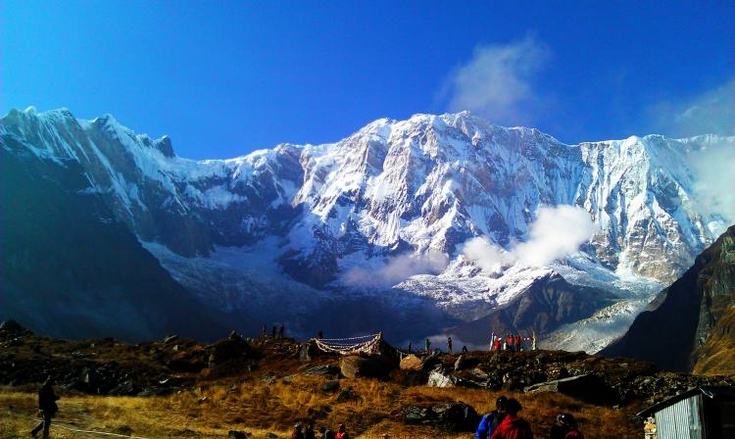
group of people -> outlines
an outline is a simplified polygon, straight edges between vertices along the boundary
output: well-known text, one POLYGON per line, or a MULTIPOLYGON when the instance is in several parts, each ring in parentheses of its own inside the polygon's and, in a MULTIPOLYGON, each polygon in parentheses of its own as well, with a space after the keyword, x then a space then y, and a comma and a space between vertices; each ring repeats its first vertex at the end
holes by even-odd
MULTIPOLYGON (((272 325, 271 336, 273 338, 285 338, 285 323, 280 325, 272 325)), ((261 334, 262 337, 267 337, 268 333, 267 326, 263 324, 261 334)))
POLYGON ((498 336, 492 333, 491 337, 490 350, 493 351, 505 350, 509 351, 518 352, 528 349, 525 342, 531 342, 531 350, 536 350, 536 342, 535 337, 527 337, 525 338, 520 335, 515 334, 507 334, 506 337, 498 336))
MULTIPOLYGON (((429 354, 434 353, 438 354, 442 351, 438 348, 436 348, 432 351, 431 349, 432 343, 430 339, 426 338, 424 342, 424 353, 429 354)), ((446 343, 448 353, 453 353, 453 340, 451 336, 448 336, 446 343)), ((409 354, 413 353, 413 342, 408 343, 407 351, 409 354)), ((462 346, 461 351, 463 353, 469 352, 467 346, 462 346)))
MULTIPOLYGON (((292 439, 317 439, 317 435, 312 424, 308 424, 296 423, 290 437, 292 439)), ((324 426, 320 426, 318 439, 350 439, 344 424, 339 424, 337 428, 336 432, 324 426)))
MULTIPOLYGON (((530 424, 517 415, 522 409, 520 402, 513 398, 502 396, 496 400, 496 409, 482 417, 475 434, 475 439, 534 439, 530 424)), ((550 434, 550 439, 585 439, 573 415, 566 413, 556 415, 550 434)))

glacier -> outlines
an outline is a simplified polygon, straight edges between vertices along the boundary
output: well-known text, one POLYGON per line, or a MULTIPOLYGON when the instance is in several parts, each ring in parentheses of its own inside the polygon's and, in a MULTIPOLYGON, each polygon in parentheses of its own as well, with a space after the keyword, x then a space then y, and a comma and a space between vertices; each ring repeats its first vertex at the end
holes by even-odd
MULTIPOLYGON (((436 323, 422 322, 422 331, 401 333, 404 339, 451 331, 519 302, 532 287, 560 275, 566 288, 579 287, 597 307, 539 331, 546 345, 595 352, 626 330, 633 318, 661 289, 688 268, 696 256, 734 221, 723 213, 702 209, 696 201, 697 176, 690 163, 710 145, 735 146, 735 137, 706 135, 678 140, 655 135, 568 145, 531 127, 500 127, 467 112, 440 115, 418 114, 406 120, 379 119, 338 142, 320 145, 282 144, 228 160, 189 160, 175 155, 170 137, 154 139, 129 129, 108 114, 92 120, 78 120, 67 108, 45 112, 12 110, 0 120, 0 138, 5 151, 39 160, 51 166, 79 165, 90 185, 84 193, 102 198, 118 220, 126 224, 150 253, 201 301, 263 321, 287 321, 304 334, 314 330, 313 315, 351 301, 358 308, 379 301, 387 316, 370 323, 390 325, 393 317, 415 306, 436 317, 436 323), (540 207, 572 205, 588 211, 597 231, 574 253, 541 267, 514 263, 498 272, 487 272, 461 252, 465 242, 480 235, 504 250, 526 240, 540 207), (388 282, 364 282, 400 258, 410 258, 404 277, 391 275, 388 282), (351 282, 348 273, 366 272, 362 282, 351 282), (417 262, 435 260, 437 254, 444 258, 442 264, 417 262)), ((342 332, 362 330, 358 325, 342 332)))

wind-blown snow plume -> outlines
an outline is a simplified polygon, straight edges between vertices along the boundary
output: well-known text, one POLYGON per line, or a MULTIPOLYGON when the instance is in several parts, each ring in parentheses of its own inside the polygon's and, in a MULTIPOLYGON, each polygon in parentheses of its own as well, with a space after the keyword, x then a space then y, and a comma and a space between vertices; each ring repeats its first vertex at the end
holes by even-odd
POLYGON ((489 45, 477 47, 474 52, 473 57, 467 64, 457 69, 451 78, 448 85, 451 95, 449 106, 451 110, 469 110, 483 115, 496 122, 507 124, 529 123, 528 117, 537 100, 532 88, 530 79, 550 55, 548 48, 530 35, 522 40, 503 45, 489 45))
POLYGON ((692 165, 697 179, 695 186, 697 196, 696 201, 702 211, 712 214, 717 213, 723 215, 727 225, 735 224, 735 146, 723 144, 716 144, 700 151, 692 157, 692 165))
POLYGON ((735 77, 726 83, 708 91, 692 99, 679 102, 660 102, 648 110, 652 117, 652 129, 670 135, 684 137, 704 134, 735 135, 735 77))
MULTIPOLYGON (((670 135, 681 136, 688 136, 708 134, 735 136, 735 77, 724 84, 707 91, 696 97, 678 102, 662 102, 649 109, 654 119, 652 128, 670 135)), ((691 155, 691 164, 696 180, 695 186, 696 196, 695 201, 703 213, 723 215, 727 226, 735 223, 735 149, 731 144, 723 143, 711 144, 691 155)), ((725 232, 720 229, 718 233, 725 232)))
POLYGON ((405 254, 387 258, 379 266, 372 268, 356 267, 348 271, 343 277, 343 282, 352 286, 366 288, 389 288, 417 274, 437 274, 446 268, 448 261, 447 256, 441 253, 432 252, 422 255, 413 255, 405 254))
POLYGON ((465 243, 463 254, 469 259, 473 261, 485 271, 496 272, 501 271, 504 266, 515 263, 531 266, 544 266, 556 260, 570 255, 577 251, 580 245, 590 239, 597 229, 588 212, 581 208, 573 206, 564 205, 555 207, 542 207, 538 209, 536 221, 529 226, 529 241, 516 243, 510 250, 506 250, 494 244, 485 237, 474 238, 465 243))

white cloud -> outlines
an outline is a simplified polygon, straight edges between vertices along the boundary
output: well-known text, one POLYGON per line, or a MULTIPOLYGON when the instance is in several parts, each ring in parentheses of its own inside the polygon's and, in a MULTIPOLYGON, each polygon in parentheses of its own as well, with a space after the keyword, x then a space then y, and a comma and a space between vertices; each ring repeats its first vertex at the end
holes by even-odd
POLYGON ((542 207, 538 209, 536 221, 529 226, 529 237, 528 241, 516 243, 510 250, 506 250, 494 244, 485 237, 477 237, 466 242, 463 249, 463 254, 484 270, 491 272, 500 272, 504 266, 516 263, 529 266, 544 266, 556 260, 570 255, 576 252, 581 244, 589 240, 597 230, 597 226, 593 222, 588 212, 580 207, 562 205, 554 207, 542 207))
POLYGON ((653 119, 652 124, 654 130, 671 136, 684 137, 705 134, 735 135, 735 77, 723 85, 708 91, 694 98, 678 102, 662 102, 655 105, 649 110, 653 119))
POLYGON ((696 203, 703 212, 709 214, 718 214, 723 215, 727 225, 735 224, 735 147, 731 144, 724 143, 709 146, 693 155, 691 165, 695 175, 696 203))
POLYGON ((493 122, 504 124, 530 123, 540 101, 532 88, 531 79, 549 58, 550 50, 530 35, 521 40, 506 44, 480 46, 475 49, 472 59, 466 64, 457 69, 450 78, 447 88, 450 94, 449 105, 451 111, 470 110, 486 117, 493 122))
POLYGON ((449 262, 447 256, 441 253, 432 252, 422 255, 412 255, 406 254, 390 257, 382 261, 375 267, 368 268, 362 267, 356 267, 346 272, 342 279, 347 285, 366 288, 389 288, 417 274, 437 274, 444 270, 449 262))
MULTIPOLYGON (((662 102, 652 106, 649 110, 653 130, 673 137, 686 137, 704 134, 717 134, 727 136, 735 136, 735 77, 724 84, 705 92, 698 96, 678 102, 662 102)), ((695 202, 702 213, 723 215, 728 225, 735 223, 735 148, 731 142, 724 142, 720 144, 711 144, 691 155, 690 165, 695 177, 695 202)))

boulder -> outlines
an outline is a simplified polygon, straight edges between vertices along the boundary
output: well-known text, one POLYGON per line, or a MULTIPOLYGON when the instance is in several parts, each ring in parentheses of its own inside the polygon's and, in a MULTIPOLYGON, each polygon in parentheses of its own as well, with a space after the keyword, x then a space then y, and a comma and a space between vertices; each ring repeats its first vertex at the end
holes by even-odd
POLYGON ((327 393, 331 393, 335 392, 340 389, 340 385, 339 381, 335 380, 331 381, 329 381, 325 383, 321 386, 321 391, 327 393))
POLYGON ((422 369, 424 372, 428 372, 438 365, 442 363, 440 358, 438 354, 434 353, 426 357, 422 361, 422 369))
POLYGON ((13 334, 22 333, 26 331, 26 329, 14 320, 7 320, 0 323, 0 332, 10 333, 13 334))
POLYGON ((618 395, 600 378, 594 375, 586 374, 550 381, 529 386, 523 390, 527 393, 550 392, 561 393, 583 401, 598 404, 617 403, 618 395))
POLYGON ((432 370, 429 375, 427 385, 430 387, 434 387, 445 388, 454 387, 458 384, 458 379, 452 375, 446 374, 439 370, 432 370))
POLYGON ((252 353, 252 349, 248 343, 238 336, 239 337, 228 338, 217 342, 210 346, 211 353, 210 357, 211 363, 210 367, 214 366, 234 360, 239 360, 249 357, 252 353))
POLYGON ((392 367, 391 363, 378 356, 362 356, 352 355, 341 358, 340 363, 340 371, 342 375, 348 378, 378 378, 383 379, 387 378, 392 367))
POLYGON ((246 439, 251 436, 248 432, 239 431, 235 430, 230 430, 228 433, 228 438, 237 439, 246 439))
POLYGON ((404 422, 411 424, 416 424, 429 425, 441 428, 448 431, 459 432, 473 432, 479 423, 480 417, 474 409, 474 408, 461 402, 446 402, 429 405, 415 405, 403 407, 401 410, 404 422))
POLYGON ((358 401, 362 399, 352 388, 348 388, 340 391, 336 399, 337 403, 342 403, 350 401, 358 401))
POLYGON ((317 346, 313 340, 301 344, 299 350, 299 357, 300 361, 305 362, 310 361, 321 354, 322 352, 317 346))
POLYGON ((423 367, 423 361, 417 356, 413 354, 409 354, 402 359, 399 366, 401 370, 421 371, 423 367))
POLYGON ((340 374, 340 370, 337 366, 331 365, 319 365, 321 366, 316 366, 308 368, 302 371, 305 374, 311 375, 315 375, 332 376, 340 374))

